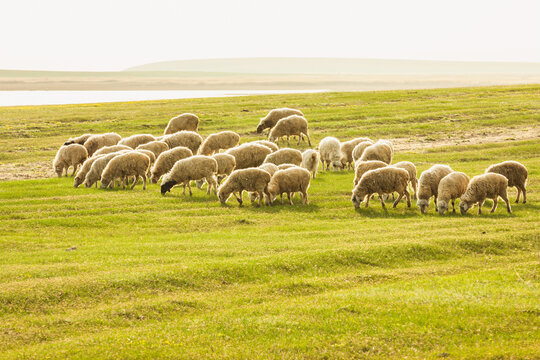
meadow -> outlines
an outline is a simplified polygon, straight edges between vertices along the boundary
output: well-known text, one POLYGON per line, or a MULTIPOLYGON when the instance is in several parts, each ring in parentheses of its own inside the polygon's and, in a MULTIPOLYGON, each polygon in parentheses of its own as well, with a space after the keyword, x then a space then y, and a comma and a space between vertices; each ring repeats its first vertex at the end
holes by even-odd
POLYGON ((509 190, 513 213, 508 215, 502 202, 495 213, 478 215, 476 206, 466 215, 437 215, 431 202, 428 215, 421 215, 414 202, 409 210, 404 202, 385 212, 377 200, 355 211, 350 200, 354 171, 320 172, 309 188, 310 204, 280 205, 257 208, 248 202, 241 208, 233 198, 223 207, 215 197, 195 188, 193 197, 184 197, 177 188, 162 198, 157 184, 128 190, 74 189, 72 177, 0 182, 0 358, 174 358, 438 358, 497 359, 538 358, 540 333, 540 215, 540 141, 527 135, 540 129, 540 85, 380 92, 307 94, 102 104, 0 108, 0 170, 2 166, 25 167, 52 159, 59 145, 68 137, 87 132, 115 131, 124 136, 136 133, 161 134, 169 118, 181 112, 194 112, 201 118, 200 133, 204 135, 227 129, 241 133, 242 142, 262 138, 254 132, 259 118, 272 108, 286 106, 302 109, 309 121, 313 144, 329 134, 344 140, 360 136, 391 139, 397 144, 394 162, 406 160, 416 163, 419 173, 435 163, 444 163, 471 176, 483 173, 488 165, 510 159, 522 162, 529 170, 527 204, 514 204, 516 189, 509 190), (499 134, 498 141, 490 141, 492 134, 499 134))

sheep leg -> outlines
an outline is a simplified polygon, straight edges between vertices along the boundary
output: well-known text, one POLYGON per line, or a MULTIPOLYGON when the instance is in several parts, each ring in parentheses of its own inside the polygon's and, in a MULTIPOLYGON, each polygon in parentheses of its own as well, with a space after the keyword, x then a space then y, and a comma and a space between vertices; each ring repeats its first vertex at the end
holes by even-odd
POLYGON ((509 214, 512 213, 510 205, 510 202, 506 193, 504 197, 502 195, 501 197, 505 202, 506 203, 507 211, 509 214))
POLYGON ((493 213, 494 213, 497 207, 498 201, 498 197, 495 197, 495 199, 493 199, 493 204, 492 208, 490 212, 493 213))
POLYGON ((237 200, 240 205, 242 205, 242 199, 240 198, 239 197, 234 191, 233 194, 237 200))
POLYGON ((98 186, 97 181, 96 180, 95 185, 96 190, 98 186))
POLYGON ((407 201, 407 207, 410 208, 411 206, 411 197, 409 192, 408 189, 405 189, 405 193, 404 191, 407 201))
POLYGON ((302 194, 303 200, 303 202, 304 204, 308 204, 308 195, 306 190, 303 190, 302 194))
POLYGON ((257 191, 258 196, 259 198, 258 205, 259 207, 262 206, 262 200, 264 197, 264 195, 262 191, 257 191))
POLYGON ((482 214, 481 209, 484 202, 484 200, 480 200, 478 203, 479 207, 479 212, 477 213, 481 215, 482 214))
POLYGON ((417 182, 415 182, 411 184, 412 186, 413 192, 414 190, 414 194, 413 196, 416 201, 417 197, 417 182))
POLYGON ((272 200, 269 191, 268 193, 268 189, 267 186, 266 186, 263 191, 264 193, 267 197, 267 205, 271 205, 272 204, 272 200))
POLYGON ((291 136, 287 135, 287 143, 290 147, 290 137, 291 136))
MULTIPOLYGON (((125 189, 126 188, 126 184, 129 185, 129 180, 126 176, 125 178, 121 178, 122 189, 125 189)), ((112 183, 114 187, 114 179, 112 182, 112 183)))
POLYGON ((521 203, 525 204, 526 202, 526 190, 525 186, 522 186, 521 191, 522 189, 523 197, 523 202, 521 203))
MULTIPOLYGON (((398 200, 395 200, 393 204, 393 208, 396 208, 397 205, 403 196, 405 192, 401 193, 400 193, 397 199, 398 200)), ((392 194, 393 196, 393 193, 392 194)))
POLYGON ((289 204, 292 205, 293 205, 293 203, 291 197, 291 193, 287 192, 287 197, 289 201, 289 204))
POLYGON ((185 197, 186 184, 184 181, 183 186, 183 194, 185 197))
POLYGON ((297 145, 301 144, 300 143, 301 138, 301 134, 299 135, 298 136, 298 140, 297 145))
POLYGON ((369 202, 371 198, 371 194, 368 194, 367 197, 367 199, 365 207, 367 208, 369 206, 369 202))
POLYGON ((143 181, 143 190, 146 190, 147 178, 146 174, 145 173, 142 177, 143 181))
POLYGON ((283 204, 283 193, 280 193, 280 202, 282 206, 283 204))
POLYGON ((383 198, 382 193, 379 193, 379 196, 381 204, 383 209, 386 210, 386 208, 383 198))
POLYGON ((131 187, 132 191, 133 190, 136 184, 137 184, 139 180, 139 176, 138 173, 135 177, 135 179, 131 187))
POLYGON ((453 199, 451 200, 453 209, 453 213, 456 213, 455 206, 455 200, 453 199))
POLYGON ((71 175, 72 178, 74 176, 77 169, 78 165, 74 165, 73 167, 73 171, 71 175))
POLYGON ((188 186, 190 196, 192 196, 192 190, 190 185, 190 181, 187 182, 187 188, 188 186))
POLYGON ((519 203, 520 196, 521 190, 519 186, 516 186, 517 192, 517 197, 515 203, 519 203))
POLYGON ((311 148, 312 147, 309 135, 307 134, 309 133, 304 134, 306 135, 308 142, 309 147, 311 148))

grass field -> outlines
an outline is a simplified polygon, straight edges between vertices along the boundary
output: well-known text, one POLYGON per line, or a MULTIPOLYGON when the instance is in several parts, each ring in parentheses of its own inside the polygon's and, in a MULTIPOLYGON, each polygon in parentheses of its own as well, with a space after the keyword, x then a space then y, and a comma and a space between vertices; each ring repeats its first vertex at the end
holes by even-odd
POLYGON ((435 163, 445 163, 472 176, 482 173, 489 164, 513 158, 529 168, 528 204, 514 204, 511 216, 500 203, 495 214, 477 215, 475 207, 469 214, 440 216, 432 209, 423 217, 416 206, 408 210, 403 202, 385 213, 377 201, 355 212, 350 200, 353 172, 322 173, 311 183, 309 205, 303 206, 297 197, 294 206, 240 207, 232 199, 222 207, 215 196, 195 189, 193 197, 183 197, 177 188, 163 198, 156 184, 143 189, 107 191, 72 187, 72 178, 0 182, 0 358, 332 358, 452 358, 505 359, 538 358, 540 333, 540 195, 540 141, 511 137, 499 142, 475 141, 494 132, 534 131, 540 127, 540 86, 355 93, 311 94, 107 104, 4 108, 0 109, 0 162, 22 166, 52 159, 57 147, 69 136, 87 132, 115 131, 124 136, 136 133, 160 134, 171 115, 187 111, 200 114, 202 135, 229 128, 240 133, 245 141, 259 138, 253 133, 259 118, 272 107, 300 107, 308 117, 314 142, 330 134, 345 140, 355 136, 384 137, 405 145, 396 152, 395 161, 412 160, 421 172, 435 163), (464 144, 437 147, 453 138, 464 144))

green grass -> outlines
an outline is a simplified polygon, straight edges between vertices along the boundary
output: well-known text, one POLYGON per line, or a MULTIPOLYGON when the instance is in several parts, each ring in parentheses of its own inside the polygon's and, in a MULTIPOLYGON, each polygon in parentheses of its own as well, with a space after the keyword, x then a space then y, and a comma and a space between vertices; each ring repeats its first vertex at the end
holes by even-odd
MULTIPOLYGON (((154 184, 147 191, 74 189, 71 178, 0 182, 0 358, 405 358, 537 358, 540 333, 540 291, 538 258, 540 251, 540 143, 536 140, 434 148, 396 153, 395 161, 412 160, 421 172, 434 163, 445 163, 472 176, 483 172, 487 165, 510 158, 523 162, 529 169, 528 204, 513 204, 513 214, 508 215, 501 203, 495 214, 476 215, 476 208, 467 215, 438 216, 432 209, 423 217, 415 206, 408 210, 403 202, 385 213, 378 202, 355 211, 350 201, 353 172, 321 173, 310 185, 310 203, 259 208, 249 205, 240 208, 232 198, 224 207, 215 198, 195 189, 193 197, 183 197, 177 188, 163 198, 154 184)), ((56 146, 67 136, 88 131, 116 130, 123 135, 143 131, 158 134, 170 115, 188 110, 201 114, 203 135, 228 127, 251 139, 258 118, 271 106, 297 106, 306 112, 316 141, 330 133, 344 139, 353 135, 391 138, 428 136, 438 140, 459 132, 480 132, 493 127, 539 126, 538 86, 469 89, 296 95, 90 105, 5 108, 0 112, 1 140, 1 161, 22 163, 52 158, 56 146)))

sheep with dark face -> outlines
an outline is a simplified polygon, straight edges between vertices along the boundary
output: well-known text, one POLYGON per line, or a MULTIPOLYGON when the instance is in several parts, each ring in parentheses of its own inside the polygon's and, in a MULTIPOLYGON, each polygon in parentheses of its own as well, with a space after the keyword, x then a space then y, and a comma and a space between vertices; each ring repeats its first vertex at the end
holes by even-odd
POLYGON ((295 115, 304 116, 304 115, 300 110, 288 108, 280 108, 278 109, 274 109, 269 112, 264 118, 261 118, 260 122, 257 127, 257 133, 262 133, 264 129, 272 129, 280 119, 287 117, 291 115, 295 115))
POLYGON ((163 177, 161 184, 161 194, 164 195, 172 189, 176 184, 183 184, 183 195, 185 195, 185 187, 188 186, 190 197, 192 193, 190 182, 203 179, 209 184, 207 194, 210 194, 212 187, 216 193, 217 183, 216 174, 218 170, 218 165, 215 159, 211 157, 202 155, 197 155, 177 161, 169 172, 165 175, 163 177))
POLYGON ((520 194, 522 191, 523 195, 523 203, 526 204, 526 185, 528 174, 527 168, 522 164, 518 162, 514 161, 504 161, 504 162, 497 164, 492 165, 486 169, 485 173, 496 173, 500 174, 504 176, 508 179, 508 187, 516 187, 517 191, 517 197, 515 202, 519 204, 520 194))
POLYGON ((478 202, 479 208, 478 214, 482 214, 481 209, 486 198, 493 199, 493 206, 490 213, 492 213, 496 210, 499 196, 505 201, 508 213, 511 213, 511 208, 507 193, 508 179, 504 176, 497 173, 488 173, 476 176, 471 179, 464 194, 462 195, 460 203, 460 211, 462 216, 478 202))
POLYGON ((383 198, 383 194, 387 194, 397 192, 399 195, 393 205, 394 209, 395 208, 403 196, 406 196, 407 202, 407 206, 410 207, 411 203, 410 194, 407 189, 409 177, 408 173, 406 170, 389 166, 388 166, 377 169, 368 171, 363 175, 353 191, 351 200, 355 208, 359 208, 363 200, 367 195, 366 207, 368 206, 371 195, 377 193, 379 196, 383 209, 386 209, 383 198))
POLYGON ((165 130, 164 131, 164 135, 173 134, 180 131, 191 131, 198 132, 199 119, 196 115, 189 113, 184 113, 172 118, 169 122, 165 130))
POLYGON ((65 169, 65 176, 67 176, 69 167, 73 166, 73 172, 71 176, 74 176, 77 169, 79 165, 83 164, 88 157, 88 153, 86 149, 83 145, 75 144, 61 146, 57 153, 53 162, 53 167, 59 178, 61 177, 65 169))

